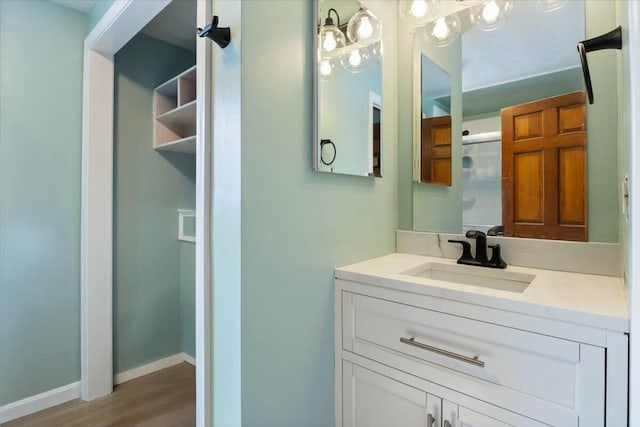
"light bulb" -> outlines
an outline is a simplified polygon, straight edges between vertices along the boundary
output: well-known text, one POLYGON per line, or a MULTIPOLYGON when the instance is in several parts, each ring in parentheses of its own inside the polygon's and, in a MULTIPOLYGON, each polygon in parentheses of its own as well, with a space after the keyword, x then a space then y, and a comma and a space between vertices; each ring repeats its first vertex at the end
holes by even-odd
POLYGON ((492 0, 485 4, 482 12, 482 16, 485 21, 489 24, 494 24, 497 20, 500 13, 500 10, 498 6, 495 1, 492 0))
POLYGON ((449 36, 450 30, 444 18, 439 18, 436 22, 436 23, 433 29, 433 34, 437 39, 442 40, 446 39, 449 36))
POLYGON ((426 13, 428 9, 428 8, 427 4, 425 0, 413 0, 413 1, 410 7, 410 11, 413 16, 417 18, 419 18, 423 17, 426 13))
POLYGON ((343 55, 340 59, 340 65, 347 71, 353 73, 358 73, 366 69, 372 58, 371 56, 370 47, 356 48, 343 55))
POLYGON ((358 27, 357 33, 359 38, 368 38, 372 35, 373 31, 373 29, 372 25, 368 16, 363 16, 361 19, 360 24, 358 27))
POLYGON ((349 40, 359 46, 366 46, 379 40, 381 36, 381 27, 380 20, 369 10, 362 8, 352 16, 349 20, 346 33, 349 40))
POLYGON ((328 52, 331 52, 335 50, 337 46, 337 42, 334 36, 333 32, 326 32, 325 37, 323 43, 323 49, 328 52))
POLYGON ((424 27, 423 32, 423 37, 427 43, 440 47, 444 47, 450 45, 461 34, 461 21, 458 15, 454 13, 437 19, 437 20, 431 22, 424 27))
POLYGON ((320 65, 319 70, 322 76, 326 77, 332 74, 333 68, 331 65, 330 61, 325 59, 321 61, 320 65))
POLYGON ((472 7, 470 15, 471 21, 480 31, 493 31, 495 30, 504 24, 512 9, 514 0, 484 0, 481 4, 472 7))
POLYGON ((350 54, 348 59, 349 63, 352 67, 357 67, 361 65, 362 61, 362 57, 361 57, 359 49, 354 49, 350 54))
POLYGON ((410 30, 423 26, 434 20, 437 17, 440 6, 441 0, 399 0, 398 5, 399 15, 402 20, 407 23, 410 30))

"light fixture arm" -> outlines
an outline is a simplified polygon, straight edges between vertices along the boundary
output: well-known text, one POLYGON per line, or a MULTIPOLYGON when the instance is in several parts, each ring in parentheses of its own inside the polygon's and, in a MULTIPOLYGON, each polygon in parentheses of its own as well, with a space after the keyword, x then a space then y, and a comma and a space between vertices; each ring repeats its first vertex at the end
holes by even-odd
POLYGON ((337 19, 337 26, 339 29, 340 25, 340 17, 336 9, 332 8, 331 7, 328 11, 326 20, 325 21, 325 25, 334 25, 333 20, 331 17, 331 12, 333 11, 337 19))

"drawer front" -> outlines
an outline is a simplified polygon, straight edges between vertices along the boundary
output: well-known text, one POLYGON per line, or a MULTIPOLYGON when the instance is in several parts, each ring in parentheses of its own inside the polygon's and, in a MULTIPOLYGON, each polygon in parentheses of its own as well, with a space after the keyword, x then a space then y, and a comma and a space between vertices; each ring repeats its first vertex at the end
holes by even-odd
MULTIPOLYGON (((343 349, 375 360, 378 354, 389 354, 391 358, 380 362, 389 364, 392 359, 396 368, 420 377, 420 373, 410 371, 415 364, 403 363, 403 359, 436 365, 570 408, 576 408, 582 399, 577 389, 584 380, 584 368, 581 364, 579 343, 559 339, 479 321, 356 294, 344 292, 343 297, 343 349), (379 347, 387 351, 381 353, 379 347)), ((603 358, 592 360, 588 369, 604 376, 603 358)))

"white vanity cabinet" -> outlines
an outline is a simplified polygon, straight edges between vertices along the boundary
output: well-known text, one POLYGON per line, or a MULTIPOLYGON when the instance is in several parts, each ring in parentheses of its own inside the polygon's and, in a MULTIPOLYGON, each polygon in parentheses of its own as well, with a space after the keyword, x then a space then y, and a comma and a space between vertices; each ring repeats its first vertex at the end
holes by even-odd
POLYGON ((623 427, 627 425, 627 337, 625 333, 564 320, 530 315, 480 304, 461 292, 451 294, 438 290, 397 282, 364 277, 356 282, 352 274, 341 275, 337 270, 335 302, 336 333, 336 426, 353 427, 369 426, 474 427, 527 426, 623 427))

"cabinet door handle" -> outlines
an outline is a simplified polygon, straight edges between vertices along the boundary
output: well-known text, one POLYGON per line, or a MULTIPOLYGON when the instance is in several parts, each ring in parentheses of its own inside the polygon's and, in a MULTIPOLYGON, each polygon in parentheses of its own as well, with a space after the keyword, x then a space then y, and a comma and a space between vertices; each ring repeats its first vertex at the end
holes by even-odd
POLYGON ((400 340, 401 343, 409 345, 416 347, 438 354, 471 364, 480 367, 486 366, 484 361, 479 360, 478 356, 469 357, 435 347, 422 343, 415 341, 413 337, 409 338, 405 338, 401 337, 400 340))
POLYGON ((427 427, 431 427, 434 423, 434 417, 430 414, 428 414, 427 421, 427 427))
POLYGON ((444 427, 451 427, 451 423, 447 420, 445 420, 444 423, 444 427))

